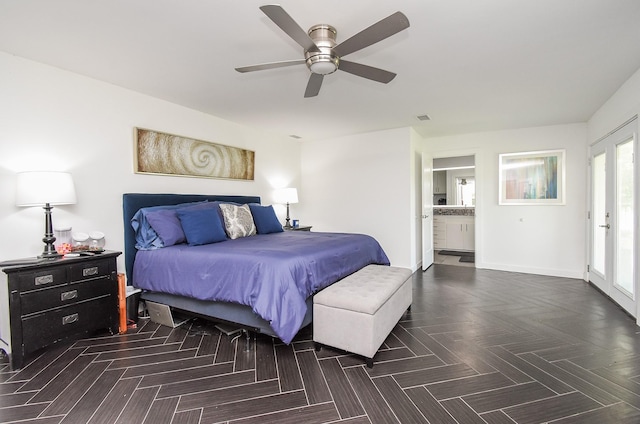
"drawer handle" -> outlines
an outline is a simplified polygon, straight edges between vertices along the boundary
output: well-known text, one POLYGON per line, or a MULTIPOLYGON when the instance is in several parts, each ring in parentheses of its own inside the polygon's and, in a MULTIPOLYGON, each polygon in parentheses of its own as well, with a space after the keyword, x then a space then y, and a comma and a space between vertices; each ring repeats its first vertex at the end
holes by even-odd
POLYGON ((69 315, 62 318, 62 325, 72 324, 73 323, 78 321, 79 317, 78 313, 74 313, 74 314, 69 315))
POLYGON ((47 275, 45 275, 36 277, 35 280, 35 285, 40 285, 52 283, 54 280, 53 275, 51 274, 47 275))
POLYGON ((77 290, 71 290, 73 291, 69 291, 61 293, 61 301, 65 301, 77 298, 78 296, 77 290))
POLYGON ((82 273, 84 277, 91 276, 98 274, 99 270, 100 269, 96 266, 97 267, 84 268, 82 273))

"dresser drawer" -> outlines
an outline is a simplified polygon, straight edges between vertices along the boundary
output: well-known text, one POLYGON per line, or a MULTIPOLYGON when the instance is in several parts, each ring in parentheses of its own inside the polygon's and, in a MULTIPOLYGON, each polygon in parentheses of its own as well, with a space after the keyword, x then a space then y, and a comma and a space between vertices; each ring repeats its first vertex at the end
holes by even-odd
POLYGON ((38 314, 22 318, 23 344, 25 351, 33 351, 63 339, 80 335, 99 328, 107 328, 111 326, 117 311, 117 305, 112 296, 104 296, 94 300, 80 303, 38 314))
POLYGON ((436 238, 440 237, 445 238, 446 236, 446 229, 436 228, 433 229, 433 234, 434 238, 436 238))
POLYGON ((437 247, 443 246, 446 238, 446 222, 442 218, 438 217, 434 218, 433 225, 433 230, 434 246, 437 247))
POLYGON ((82 281, 85 280, 99 278, 105 276, 110 276, 112 270, 111 265, 112 262, 108 260, 92 260, 94 261, 89 261, 72 265, 69 267, 70 275, 70 282, 82 281))
POLYGON ((98 297, 109 294, 116 293, 115 284, 110 278, 102 277, 102 278, 80 284, 72 284, 56 287, 46 290, 34 291, 21 295, 21 300, 22 314, 25 315, 41 312, 98 297))
POLYGON ((66 284, 66 269, 62 267, 54 267, 30 272, 23 273, 18 276, 20 292, 26 292, 41 289, 58 285, 66 284))

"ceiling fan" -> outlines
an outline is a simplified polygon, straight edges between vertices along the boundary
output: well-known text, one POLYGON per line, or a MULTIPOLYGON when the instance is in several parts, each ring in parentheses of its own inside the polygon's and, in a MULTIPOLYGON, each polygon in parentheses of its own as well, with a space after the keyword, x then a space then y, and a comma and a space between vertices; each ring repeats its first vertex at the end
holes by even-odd
POLYGON ((397 12, 368 27, 340 44, 336 44, 336 29, 330 25, 324 24, 313 25, 306 33, 280 5, 266 5, 259 7, 271 20, 304 49, 304 59, 274 62, 235 68, 239 73, 250 72, 302 64, 306 64, 311 73, 305 92, 304 97, 312 97, 318 95, 325 75, 341 70, 368 79, 386 84, 394 78, 396 74, 385 70, 349 61, 343 60, 342 57, 367 47, 391 36, 409 27, 409 20, 402 12, 397 12))

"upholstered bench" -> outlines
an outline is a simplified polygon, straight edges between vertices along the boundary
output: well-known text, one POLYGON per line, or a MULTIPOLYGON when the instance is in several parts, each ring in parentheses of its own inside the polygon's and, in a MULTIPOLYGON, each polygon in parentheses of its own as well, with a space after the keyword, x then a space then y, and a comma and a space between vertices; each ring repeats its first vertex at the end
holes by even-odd
POLYGON ((314 296, 313 313, 313 339, 317 350, 326 345, 364 356, 368 367, 373 367, 373 357, 406 310, 410 308, 412 301, 412 290, 411 271, 405 268, 377 265, 370 265, 346 277, 334 284, 322 290, 314 296))

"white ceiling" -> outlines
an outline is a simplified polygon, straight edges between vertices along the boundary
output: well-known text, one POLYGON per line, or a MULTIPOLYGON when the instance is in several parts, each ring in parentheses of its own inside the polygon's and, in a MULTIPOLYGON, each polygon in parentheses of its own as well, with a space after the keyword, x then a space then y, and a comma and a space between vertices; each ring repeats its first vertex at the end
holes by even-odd
POLYGON ((395 72, 399 75, 387 85, 360 78, 342 71, 326 76, 318 97, 303 99, 309 72, 304 65, 242 74, 236 72, 233 67, 302 58, 302 49, 259 10, 266 0, 0 0, 0 50, 117 85, 239 123, 283 135, 294 134, 308 140, 412 125, 423 137, 586 121, 640 66, 640 0, 392 0, 362 1, 326 0, 284 0, 279 4, 306 30, 314 24, 327 23, 338 29, 338 43, 399 9, 409 18, 411 28, 346 57, 350 60, 395 72), (432 121, 418 121, 416 115, 429 114, 432 121))

